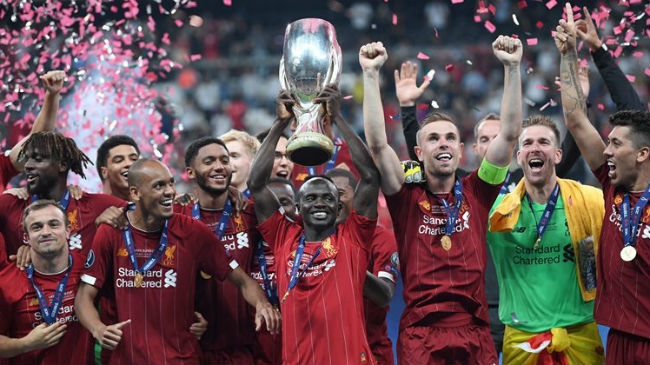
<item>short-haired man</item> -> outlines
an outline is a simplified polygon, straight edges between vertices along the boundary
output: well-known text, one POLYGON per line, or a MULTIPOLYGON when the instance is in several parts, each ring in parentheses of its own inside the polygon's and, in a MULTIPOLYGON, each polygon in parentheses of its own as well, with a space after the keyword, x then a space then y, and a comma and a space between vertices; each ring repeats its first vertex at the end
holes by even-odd
POLYGON ((53 200, 39 200, 27 206, 22 215, 22 225, 30 246, 31 264, 25 271, 20 270, 14 265, 7 265, 0 273, 0 358, 8 358, 8 364, 73 364, 88 365, 93 364, 92 339, 89 333, 79 323, 74 310, 74 300, 85 260, 77 251, 69 251, 68 242, 70 235, 70 227, 66 212, 53 200))
POLYGON ((548 363, 598 365, 603 363, 603 349, 597 326, 593 319, 593 302, 596 286, 596 253, 604 213, 602 191, 575 181, 557 178, 554 167, 562 160, 562 151, 559 146, 560 133, 553 120, 545 116, 535 115, 525 119, 517 153, 517 160, 525 175, 512 192, 498 197, 491 210, 489 232, 487 237, 500 285, 499 318, 506 326, 503 342, 503 362, 509 364, 529 364, 548 363))
MULTIPOLYGON (((378 365, 394 365, 393 345, 388 336, 386 318, 389 308, 388 304, 392 298, 399 271, 399 261, 397 251, 397 246, 393 232, 379 225, 377 225, 374 235, 370 238, 369 260, 364 287, 364 303, 365 325, 368 343, 378 365)), ((332 179, 339 192, 339 199, 342 206, 336 223, 339 224, 346 220, 353 208, 355 190, 358 180, 349 170, 335 168, 324 174, 332 179)))
POLYGON ((621 111, 610 116, 610 123, 614 126, 605 145, 598 132, 588 119, 584 105, 584 96, 576 83, 578 63, 576 44, 576 26, 571 5, 566 3, 567 20, 561 20, 556 28, 555 43, 561 55, 560 74, 562 85, 562 104, 567 128, 574 137, 585 160, 601 184, 605 201, 605 209, 597 261, 597 292, 594 307, 594 316, 597 323, 611 327, 607 337, 606 364, 646 364, 650 356, 650 274, 648 270, 650 266, 650 207, 646 205, 650 194, 650 114, 646 111, 621 111))
MULTIPOLYGON (((291 179, 292 173, 294 168, 294 164, 288 157, 286 149, 289 137, 283 132, 281 135, 277 145, 274 152, 274 163, 271 177, 276 178, 291 179)), ((267 130, 257 135, 257 137, 260 142, 263 142, 267 135, 269 131, 267 130)))
POLYGON ((76 297, 75 308, 80 321, 105 348, 114 349, 109 364, 198 364, 200 353, 198 339, 187 330, 187 325, 192 322, 197 275, 200 269, 223 280, 227 278, 241 289, 245 299, 256 308, 256 325, 258 330, 265 323, 272 332, 277 329, 280 314, 273 310, 258 285, 227 254, 211 230, 202 223, 189 217, 173 213, 174 179, 167 167, 159 161, 142 159, 132 165, 129 171, 130 200, 135 203, 135 209, 127 212, 129 228, 122 230, 106 225, 101 225, 93 242, 94 262, 89 263, 76 297), (93 303, 101 287, 108 282, 113 282, 116 302, 117 324, 107 325, 101 322, 93 303))
POLYGON ((0 212, 0 233, 4 236, 6 243, 6 249, 0 246, 0 262, 7 261, 6 255, 13 255, 23 243, 24 232, 21 227, 21 213, 29 203, 39 199, 51 199, 59 202, 66 211, 70 225, 71 235, 69 241, 71 251, 79 250, 83 258, 88 253, 97 227, 95 221, 103 212, 111 207, 124 207, 126 202, 110 195, 83 193, 80 199, 72 199, 66 184, 70 170, 84 179, 85 175, 83 170, 90 161, 86 155, 78 148, 74 140, 57 132, 39 132, 33 134, 25 141, 21 157, 25 160, 24 170, 27 177, 27 189, 31 197, 30 201, 8 194, 0 195, 0 204, 3 208, 0 212))
MULTIPOLYGON (((198 199, 185 206, 175 203, 174 212, 202 221, 216 236, 220 245, 236 260, 240 267, 246 274, 250 273, 254 248, 259 240, 259 235, 256 229, 257 221, 252 206, 248 206, 242 211, 236 210, 240 203, 229 196, 229 189, 235 176, 231 164, 233 152, 227 149, 224 141, 213 137, 203 137, 194 141, 189 145, 185 154, 186 172, 190 180, 197 184, 193 194, 198 199)), ((251 347, 256 340, 249 307, 237 286, 202 272, 197 281, 196 309, 208 320, 208 330, 201 336, 202 364, 244 364, 253 362, 251 347)), ((234 140, 231 145, 240 143, 234 140)), ((239 194, 241 200, 246 199, 239 194)))
POLYGON ((492 44, 494 54, 504 66, 504 92, 502 102, 501 127, 478 170, 461 179, 455 175, 463 148, 458 129, 451 118, 441 113, 431 114, 423 123, 417 135, 416 153, 423 164, 426 177, 426 186, 405 184, 404 172, 395 151, 388 145, 379 89, 379 70, 388 57, 382 43, 367 44, 361 48, 359 56, 364 82, 364 123, 366 139, 380 171, 382 189, 385 194, 394 225, 402 271, 406 308, 402 316, 397 348, 399 364, 442 364, 450 362, 492 364, 498 361, 488 324, 488 310, 485 297, 484 278, 486 255, 485 237, 489 210, 497 195, 504 180, 521 127, 522 107, 520 65, 522 46, 520 40, 501 36, 492 44))
POLYGON ((253 136, 243 131, 235 130, 231 130, 219 137, 225 144, 230 154, 230 164, 232 168, 232 178, 231 185, 241 191, 247 199, 250 195, 246 185, 252 161, 261 143, 253 136))
POLYGON ((294 116, 289 112, 294 101, 283 91, 278 99, 278 117, 261 147, 252 169, 248 184, 255 202, 256 215, 261 223, 258 228, 274 253, 280 303, 283 315, 282 364, 376 364, 368 345, 364 329, 362 292, 368 258, 369 243, 365 238, 373 235, 376 224, 379 175, 366 147, 340 114, 341 94, 334 86, 327 86, 313 101, 323 105, 328 116, 345 138, 361 176, 352 211, 344 223, 336 225, 340 204, 336 187, 330 179, 320 176, 311 177, 300 188, 297 198, 301 224, 289 219, 284 215, 276 198, 267 185, 273 166, 271 157, 282 131, 287 128, 294 116))
POLYGON ((99 147, 97 151, 96 164, 98 175, 102 183, 102 193, 115 196, 125 201, 129 201, 128 176, 128 170, 132 164, 140 158, 140 151, 138 145, 131 137, 124 135, 114 135, 106 139, 99 147))

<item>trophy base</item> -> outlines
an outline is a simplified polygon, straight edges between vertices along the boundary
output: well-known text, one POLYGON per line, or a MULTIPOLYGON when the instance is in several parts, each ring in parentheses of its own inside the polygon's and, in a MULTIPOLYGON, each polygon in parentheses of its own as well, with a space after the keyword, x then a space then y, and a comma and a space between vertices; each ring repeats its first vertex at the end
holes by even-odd
POLYGON ((297 164, 305 166, 318 166, 330 160, 333 155, 334 145, 331 139, 323 134, 315 132, 303 132, 298 134, 294 134, 289 140, 287 144, 287 154, 290 160, 297 164))

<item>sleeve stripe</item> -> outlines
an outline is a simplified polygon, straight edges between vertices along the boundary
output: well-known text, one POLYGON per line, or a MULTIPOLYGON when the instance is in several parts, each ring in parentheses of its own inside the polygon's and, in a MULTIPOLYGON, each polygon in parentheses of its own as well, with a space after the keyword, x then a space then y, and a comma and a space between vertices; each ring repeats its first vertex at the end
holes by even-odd
POLYGON ((83 274, 80 279, 81 279, 81 281, 94 286, 96 282, 96 278, 87 274, 83 274))
POLYGON ((386 278, 390 280, 394 283, 395 283, 395 280, 394 275, 388 272, 383 271, 379 271, 377 276, 380 278, 386 278))
POLYGON ((237 261, 236 260, 232 260, 229 264, 230 268, 233 270, 235 270, 238 266, 239 268, 239 265, 237 261))

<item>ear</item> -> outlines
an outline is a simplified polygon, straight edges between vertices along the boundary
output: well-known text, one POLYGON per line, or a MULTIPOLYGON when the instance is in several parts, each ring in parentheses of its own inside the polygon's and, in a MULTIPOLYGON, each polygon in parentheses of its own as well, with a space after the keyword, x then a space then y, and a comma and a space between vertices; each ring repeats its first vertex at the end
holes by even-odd
POLYGON ((339 200, 337 212, 337 216, 340 215, 340 214, 343 209, 343 205, 339 200))
POLYGON ((478 150, 478 145, 476 142, 472 144, 473 151, 477 156, 479 155, 478 150))
POLYGON ((414 151, 417 157, 420 162, 423 162, 422 151, 421 147, 419 145, 415 145, 417 146, 414 146, 414 151))
POLYGON ((462 159, 464 155, 464 150, 465 144, 462 142, 459 143, 460 149, 460 154, 459 158, 462 159))
POLYGON ((648 147, 646 146, 639 149, 637 153, 637 159, 636 157, 637 163, 643 163, 647 161, 650 157, 650 147, 648 147))
POLYGON ((108 170, 106 166, 101 166, 103 167, 100 167, 101 176, 101 180, 103 181, 107 180, 108 176, 108 170))
POLYGON ((555 165, 559 164, 562 160, 562 158, 563 152, 561 148, 557 148, 554 155, 554 163, 555 165))
POLYGON ((129 192, 130 200, 133 202, 138 202, 140 198, 140 195, 138 190, 137 187, 133 186, 130 186, 129 188, 129 192))
POLYGON ((189 179, 194 179, 196 178, 196 174, 194 169, 190 167, 186 167, 186 173, 189 179))
POLYGON ((66 232, 66 240, 69 240, 71 233, 71 229, 69 223, 65 230, 66 232))
POLYGON ((69 165, 68 163, 64 161, 60 161, 59 164, 59 172, 62 173, 67 172, 69 169, 69 165))

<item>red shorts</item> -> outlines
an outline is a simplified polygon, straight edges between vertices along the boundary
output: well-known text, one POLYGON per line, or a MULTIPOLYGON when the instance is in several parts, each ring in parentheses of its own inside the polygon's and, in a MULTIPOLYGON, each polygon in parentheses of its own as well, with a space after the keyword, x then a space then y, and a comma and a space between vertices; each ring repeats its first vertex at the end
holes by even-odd
POLYGON ((499 363, 489 325, 472 323, 470 319, 470 323, 461 324, 456 326, 444 327, 436 323, 429 325, 408 327, 400 332, 397 344, 398 364, 403 365, 417 364, 442 365, 464 365, 468 364, 479 365, 491 365, 499 363))
POLYGON ((264 329, 257 333, 257 341, 252 350, 256 365, 280 365, 282 360, 282 334, 272 335, 264 329))
POLYGON ((637 336, 613 329, 610 330, 607 336, 606 361, 606 365, 647 365, 650 361, 650 339, 637 336))
POLYGON ((228 349, 216 350, 203 350, 201 357, 201 365, 250 365, 254 363, 252 353, 248 347, 243 346, 228 349))

